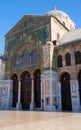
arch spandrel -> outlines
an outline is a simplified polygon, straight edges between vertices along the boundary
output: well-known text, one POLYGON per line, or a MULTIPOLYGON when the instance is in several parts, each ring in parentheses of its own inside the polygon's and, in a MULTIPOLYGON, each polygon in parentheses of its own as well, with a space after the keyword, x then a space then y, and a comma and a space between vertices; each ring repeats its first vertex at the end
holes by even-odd
POLYGON ((32 49, 37 47, 32 43, 27 42, 29 43, 24 43, 21 45, 16 45, 13 49, 13 54, 17 55, 15 54, 20 53, 21 53, 26 50, 28 50, 31 54, 32 49))
POLYGON ((64 73, 68 73, 70 76, 70 72, 69 74, 68 70, 63 70, 65 71, 61 71, 59 74, 59 81, 61 81, 61 77, 64 73))
POLYGON ((67 79, 70 80, 70 74, 67 72, 66 72, 61 75, 61 79, 62 81, 65 76, 67 81, 67 79))

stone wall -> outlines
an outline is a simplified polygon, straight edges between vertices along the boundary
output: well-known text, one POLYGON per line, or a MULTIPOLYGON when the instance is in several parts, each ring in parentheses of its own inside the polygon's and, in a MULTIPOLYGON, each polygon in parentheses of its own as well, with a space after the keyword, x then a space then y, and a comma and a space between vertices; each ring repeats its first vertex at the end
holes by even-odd
POLYGON ((4 75, 5 71, 5 60, 4 62, 1 58, 0 61, 0 80, 4 79, 5 75, 4 77, 5 73, 4 75))
POLYGON ((2 110, 6 110, 11 108, 12 107, 12 103, 13 91, 13 84, 12 80, 0 80, 0 109, 2 110))
POLYGON ((68 72, 70 75, 71 79, 77 79, 78 78, 78 74, 81 69, 81 64, 75 65, 75 53, 76 51, 80 51, 81 53, 81 44, 80 46, 81 43, 76 43, 78 44, 74 43, 76 44, 71 45, 73 44, 69 44, 61 47, 57 50, 57 56, 60 55, 62 56, 62 59, 63 67, 59 68, 58 69, 59 81, 61 77, 61 76, 64 72, 68 72), (71 65, 70 66, 66 66, 66 63, 65 56, 68 52, 69 53, 71 57, 71 65))

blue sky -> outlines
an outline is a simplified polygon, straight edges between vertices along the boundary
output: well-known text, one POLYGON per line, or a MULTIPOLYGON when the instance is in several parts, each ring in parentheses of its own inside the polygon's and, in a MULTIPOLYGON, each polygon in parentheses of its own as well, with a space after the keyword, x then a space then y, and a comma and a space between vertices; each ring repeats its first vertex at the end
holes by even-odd
POLYGON ((20 20, 23 16, 23 15, 28 14, 46 14, 46 13, 54 8, 54 5, 56 5, 56 8, 59 10, 65 11, 72 19, 75 23, 76 24, 76 28, 80 28, 81 26, 81 0, 75 1, 77 0, 0 0, 0 53, 3 53, 4 51, 5 43, 5 39, 4 35, 20 20))

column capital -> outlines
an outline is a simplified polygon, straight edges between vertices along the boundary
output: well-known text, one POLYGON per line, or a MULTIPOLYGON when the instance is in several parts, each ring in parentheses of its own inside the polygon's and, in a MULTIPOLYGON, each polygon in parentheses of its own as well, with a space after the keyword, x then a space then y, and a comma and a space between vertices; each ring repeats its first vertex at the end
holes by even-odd
POLYGON ((32 73, 31 75, 31 79, 34 79, 34 75, 32 73))
POLYGON ((72 79, 71 78, 70 83, 73 83, 78 82, 78 79, 72 79))
POLYGON ((21 81, 21 77, 18 77, 18 81, 21 81))
POLYGON ((47 41, 46 43, 48 44, 52 44, 52 41, 47 41))

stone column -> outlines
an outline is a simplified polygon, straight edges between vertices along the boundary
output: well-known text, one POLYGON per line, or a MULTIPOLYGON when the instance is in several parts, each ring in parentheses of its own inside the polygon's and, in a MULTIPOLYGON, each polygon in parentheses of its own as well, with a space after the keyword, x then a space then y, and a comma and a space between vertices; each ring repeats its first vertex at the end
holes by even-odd
POLYGON ((62 111, 62 107, 61 94, 61 82, 59 81, 57 81, 57 103, 58 111, 62 111))
POLYGON ((21 108, 21 80, 19 76, 18 81, 18 101, 16 107, 17 110, 21 110, 22 106, 21 108))
POLYGON ((31 78, 32 82, 31 91, 31 100, 30 107, 30 111, 34 110, 34 105, 35 107, 34 102, 34 78, 32 74, 31 78))
POLYGON ((79 93, 79 89, 78 80, 76 79, 72 79, 74 80, 70 80, 70 85, 71 93, 72 107, 72 111, 77 112, 81 111, 80 110, 80 102, 79 93))

